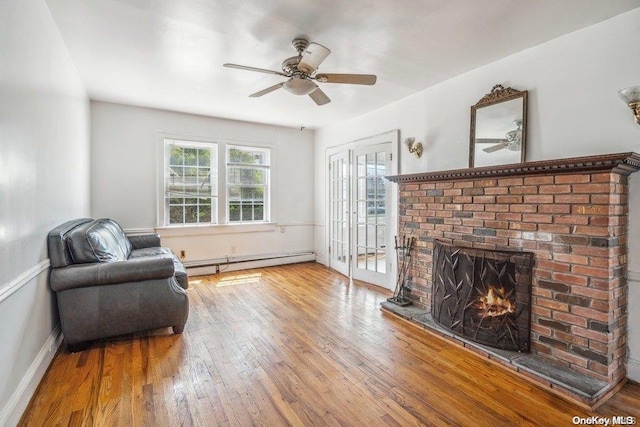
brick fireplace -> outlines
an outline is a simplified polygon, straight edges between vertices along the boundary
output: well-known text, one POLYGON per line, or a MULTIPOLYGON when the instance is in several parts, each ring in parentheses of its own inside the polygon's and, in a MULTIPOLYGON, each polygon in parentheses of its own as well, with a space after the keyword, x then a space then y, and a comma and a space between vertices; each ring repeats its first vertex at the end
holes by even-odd
POLYGON ((534 256, 531 291, 531 353, 583 375, 606 383, 606 389, 611 390, 626 377, 627 337, 627 294, 626 271, 627 257, 628 175, 640 168, 640 157, 635 152, 607 155, 386 177, 399 185, 399 234, 417 237, 417 249, 407 285, 414 304, 427 312, 431 311, 434 239, 458 246, 494 250, 515 250, 532 252, 534 256))

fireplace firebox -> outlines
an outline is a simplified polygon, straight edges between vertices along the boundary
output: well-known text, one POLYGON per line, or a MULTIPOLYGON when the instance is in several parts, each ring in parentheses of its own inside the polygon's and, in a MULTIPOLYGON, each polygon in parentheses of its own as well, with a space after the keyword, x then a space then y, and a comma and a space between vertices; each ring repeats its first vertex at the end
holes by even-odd
POLYGON ((524 352, 529 352, 531 305, 531 290, 533 259, 533 253, 527 252, 488 250, 459 247, 434 239, 433 264, 432 316, 437 323, 458 335, 478 343, 505 350, 524 352))

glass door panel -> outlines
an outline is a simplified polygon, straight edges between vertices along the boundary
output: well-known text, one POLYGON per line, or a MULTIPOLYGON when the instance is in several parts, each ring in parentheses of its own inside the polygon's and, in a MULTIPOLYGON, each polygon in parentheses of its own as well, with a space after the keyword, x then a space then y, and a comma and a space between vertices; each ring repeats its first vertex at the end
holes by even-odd
POLYGON ((349 264, 350 258, 349 254, 350 244, 350 217, 349 213, 350 203, 350 175, 349 152, 345 151, 331 156, 329 160, 330 178, 329 186, 330 192, 330 214, 329 223, 330 229, 329 233, 330 237, 330 267, 347 276, 349 275, 349 264))

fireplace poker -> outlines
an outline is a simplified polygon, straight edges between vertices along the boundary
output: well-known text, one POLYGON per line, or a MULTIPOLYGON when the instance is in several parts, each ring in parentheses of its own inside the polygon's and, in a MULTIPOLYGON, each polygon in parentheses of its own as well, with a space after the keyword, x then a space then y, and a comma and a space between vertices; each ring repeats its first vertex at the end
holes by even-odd
POLYGON ((405 293, 406 289, 405 282, 411 260, 411 253, 415 243, 415 237, 402 236, 400 245, 398 245, 398 239, 396 235, 394 238, 396 253, 396 257, 398 269, 398 273, 396 287, 392 298, 388 298, 388 301, 400 306, 410 305, 412 302, 406 298, 405 293))

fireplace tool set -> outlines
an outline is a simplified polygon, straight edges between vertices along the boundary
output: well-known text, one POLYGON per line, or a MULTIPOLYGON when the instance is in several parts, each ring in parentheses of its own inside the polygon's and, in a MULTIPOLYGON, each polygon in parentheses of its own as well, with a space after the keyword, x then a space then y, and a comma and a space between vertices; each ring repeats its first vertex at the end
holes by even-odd
POLYGON ((399 306, 406 306, 413 303, 406 296, 407 287, 405 285, 406 279, 411 262, 412 252, 415 245, 416 238, 404 236, 399 241, 397 236, 394 237, 398 271, 397 282, 393 296, 386 300, 399 306))

